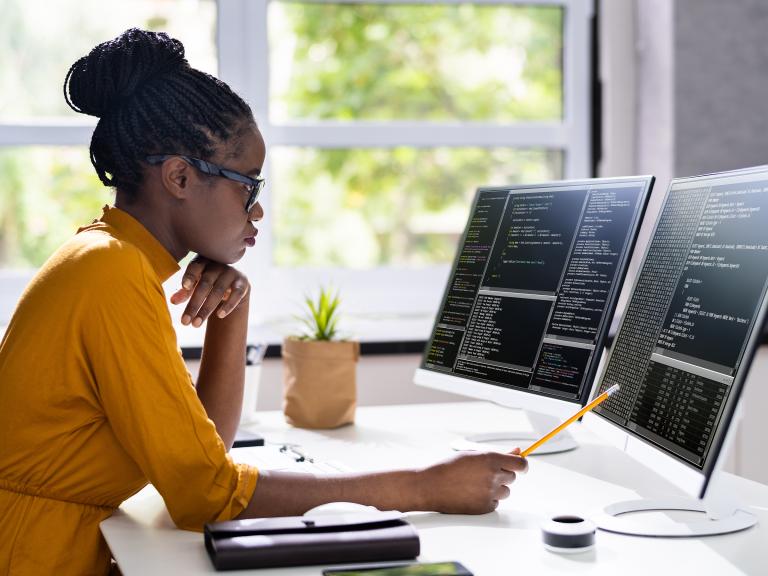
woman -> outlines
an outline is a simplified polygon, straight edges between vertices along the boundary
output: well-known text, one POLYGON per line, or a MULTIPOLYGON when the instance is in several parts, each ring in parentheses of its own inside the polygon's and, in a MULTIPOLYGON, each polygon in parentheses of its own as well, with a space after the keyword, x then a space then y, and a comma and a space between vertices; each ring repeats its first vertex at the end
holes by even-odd
POLYGON ((102 218, 82 228, 49 259, 25 291, 0 346, 0 556, 0 574, 103 574, 109 570, 110 556, 97 525, 149 481, 160 491, 178 527, 199 531, 205 522, 257 516, 298 515, 321 503, 344 500, 390 509, 474 513, 490 512, 510 493, 507 485, 528 465, 519 455, 465 454, 423 469, 318 478, 302 474, 263 471, 233 463, 228 454, 238 423, 242 393, 250 285, 245 275, 231 267, 254 242, 263 212, 257 199, 264 182, 260 175, 266 147, 248 106, 222 82, 187 65, 182 44, 164 34, 131 29, 112 41, 102 43, 71 67, 65 81, 65 99, 74 110, 100 118, 90 145, 91 161, 103 184, 116 188, 115 207, 105 207, 102 218), (195 387, 180 356, 162 287, 190 251, 198 255, 185 272, 180 290, 171 297, 172 304, 187 302, 181 322, 206 327, 203 358, 195 387))

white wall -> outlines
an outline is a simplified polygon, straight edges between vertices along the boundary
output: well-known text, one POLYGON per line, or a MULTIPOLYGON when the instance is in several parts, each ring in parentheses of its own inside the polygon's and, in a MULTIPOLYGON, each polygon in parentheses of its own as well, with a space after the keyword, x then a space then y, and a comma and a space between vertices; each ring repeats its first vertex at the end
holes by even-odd
MULTIPOLYGON (((466 401, 466 397, 417 386, 412 383, 414 373, 421 360, 421 355, 417 354, 362 356, 358 364, 357 375, 358 405, 377 405, 461 401, 466 401)), ((282 410, 282 359, 265 359, 260 372, 251 368, 247 368, 247 378, 259 378, 257 410, 282 410)), ((195 378, 199 365, 199 361, 191 361, 186 363, 195 378)))
MULTIPOLYGON (((448 393, 429 389, 413 384, 413 374, 421 360, 421 355, 411 355, 373 356, 362 356, 358 364, 357 375, 358 405, 377 405, 457 401, 465 400, 467 398, 448 393)), ((261 376, 259 398, 257 405, 258 409, 280 409, 282 405, 282 363, 280 359, 270 359, 265 361, 261 376)))

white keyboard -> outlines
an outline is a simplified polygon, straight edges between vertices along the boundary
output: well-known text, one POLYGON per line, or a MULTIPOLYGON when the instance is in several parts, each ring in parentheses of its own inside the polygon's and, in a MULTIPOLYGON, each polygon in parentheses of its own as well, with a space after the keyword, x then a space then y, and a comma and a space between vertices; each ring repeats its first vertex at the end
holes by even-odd
POLYGON ((234 448, 229 452, 235 462, 248 464, 256 467, 261 470, 280 470, 309 473, 317 475, 330 474, 353 471, 349 467, 342 463, 334 460, 324 461, 306 459, 302 461, 296 460, 301 456, 291 448, 286 449, 276 445, 266 445, 268 446, 234 448))

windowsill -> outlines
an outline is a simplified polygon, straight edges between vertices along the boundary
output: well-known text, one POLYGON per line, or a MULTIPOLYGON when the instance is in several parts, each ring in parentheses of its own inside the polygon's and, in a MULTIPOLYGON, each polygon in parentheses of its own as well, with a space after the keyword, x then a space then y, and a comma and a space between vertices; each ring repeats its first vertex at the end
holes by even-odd
MULTIPOLYGON (((432 315, 410 315, 406 316, 388 315, 348 315, 339 330, 341 337, 361 342, 361 355, 410 354, 421 354, 431 333, 433 321, 432 315)), ((294 334, 300 322, 292 318, 280 318, 249 326, 248 337, 249 344, 267 343, 266 357, 279 357, 283 339, 288 336, 294 334)), ((174 323, 179 344, 186 359, 196 359, 201 356, 204 334, 203 328, 194 328, 174 323)))
MULTIPOLYGON (((371 341, 361 342, 360 351, 360 356, 374 356, 393 355, 416 354, 421 355, 426 347, 427 341, 399 341, 375 342, 371 341)), ((182 355, 185 360, 199 360, 202 355, 202 347, 181 347, 182 355)), ((281 344, 268 344, 264 358, 281 358, 281 344)))
MULTIPOLYGON (((431 333, 434 318, 430 315, 348 315, 340 327, 340 337, 356 340, 361 343, 361 355, 422 354, 431 333)), ((281 318, 258 324, 252 324, 248 329, 248 344, 267 343, 266 357, 280 357, 281 345, 284 337, 294 334, 300 323, 293 318, 281 318)), ((177 335, 177 341, 185 359, 200 359, 205 333, 204 327, 198 328, 182 325, 174 317, 174 325, 177 335)), ((0 341, 8 327, 0 324, 0 341)))

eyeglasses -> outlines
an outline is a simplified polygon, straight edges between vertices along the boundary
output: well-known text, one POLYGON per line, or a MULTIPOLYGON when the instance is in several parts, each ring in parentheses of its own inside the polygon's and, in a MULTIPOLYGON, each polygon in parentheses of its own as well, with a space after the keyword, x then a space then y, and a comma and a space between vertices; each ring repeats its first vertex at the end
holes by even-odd
POLYGON ((245 207, 246 213, 250 213, 265 185, 265 181, 263 177, 252 178, 235 171, 220 166, 207 161, 183 155, 175 154, 165 154, 161 155, 150 155, 145 158, 146 162, 152 165, 160 164, 174 156, 178 157, 205 174, 222 177, 243 184, 249 194, 245 207))

